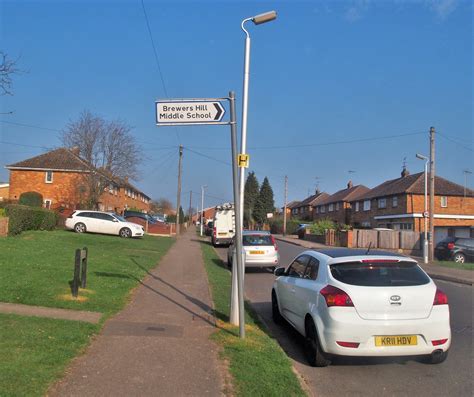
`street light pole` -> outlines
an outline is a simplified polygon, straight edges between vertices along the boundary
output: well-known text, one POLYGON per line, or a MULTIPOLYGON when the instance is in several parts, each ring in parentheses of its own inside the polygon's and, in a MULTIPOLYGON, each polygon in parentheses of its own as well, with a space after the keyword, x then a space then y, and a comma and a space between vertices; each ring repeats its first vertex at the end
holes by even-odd
MULTIPOLYGON (((244 26, 246 22, 253 21, 256 26, 276 19, 277 15, 275 11, 268 12, 244 19, 241 24, 241 28, 246 35, 244 55, 244 70, 242 102, 242 116, 241 139, 241 147, 240 154, 246 154, 247 128, 248 100, 248 94, 250 62, 250 50, 251 42, 249 33, 244 26)), ((237 273, 238 279, 239 322, 239 330, 240 338, 245 338, 245 319, 243 305, 243 293, 244 289, 243 284, 243 278, 245 270, 245 263, 237 264, 238 269, 237 273)), ((240 238, 243 225, 244 192, 245 174, 245 168, 241 166, 240 171, 239 196, 239 203, 235 203, 236 206, 239 205, 240 213, 240 230, 236 237, 240 234, 240 238)), ((237 255, 241 255, 241 252, 236 251, 237 255)))
POLYGON ((423 215, 424 221, 424 233, 423 248, 423 252, 424 264, 428 264, 428 234, 427 230, 428 226, 428 216, 427 218, 428 206, 427 194, 428 190, 427 181, 427 176, 428 164, 430 161, 428 157, 417 153, 415 157, 421 160, 425 160, 424 173, 424 211, 423 215))
POLYGON ((204 235, 203 234, 203 220, 204 202, 204 189, 208 186, 206 185, 202 185, 201 188, 201 209, 200 226, 200 236, 204 235))

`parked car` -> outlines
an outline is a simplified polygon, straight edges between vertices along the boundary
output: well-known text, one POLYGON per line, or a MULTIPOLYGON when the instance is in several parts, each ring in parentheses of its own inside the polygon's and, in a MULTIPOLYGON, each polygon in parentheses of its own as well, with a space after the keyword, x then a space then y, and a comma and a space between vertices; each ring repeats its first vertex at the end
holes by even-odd
POLYGON ((151 224, 155 224, 159 221, 152 216, 146 213, 137 211, 128 211, 127 209, 124 213, 123 217, 126 219, 134 217, 142 219, 149 222, 151 224))
POLYGON ((74 211, 66 220, 65 227, 78 233, 83 233, 87 232, 117 235, 124 238, 135 237, 142 237, 144 234, 144 230, 142 226, 128 221, 121 216, 114 213, 99 211, 82 210, 80 211, 74 211))
POLYGON ((297 234, 300 239, 303 239, 305 233, 305 229, 310 226, 310 224, 302 223, 300 223, 295 230, 295 234, 297 234))
POLYGON ((213 221, 209 221, 208 223, 204 225, 204 234, 207 236, 212 236, 213 231, 214 223, 213 221))
MULTIPOLYGON (((245 267, 270 267, 274 269, 279 264, 279 258, 278 247, 274 238, 269 232, 263 231, 243 231, 242 241, 243 239, 243 248, 245 252, 245 267)), ((235 254, 236 250, 235 244, 233 239, 227 253, 227 263, 230 268, 232 265, 232 259, 235 254)))
POLYGON ((273 319, 277 323, 287 320, 305 339, 305 350, 309 363, 314 366, 322 367, 330 364, 332 356, 422 356, 425 362, 436 364, 446 359, 451 342, 450 316, 447 297, 413 259, 382 251, 373 251, 367 256, 366 250, 340 249, 317 251, 310 250, 299 254, 287 268, 280 267, 275 270, 276 277, 271 294, 273 319))
POLYGON ((452 260, 459 263, 472 262, 474 261, 474 238, 447 237, 436 245, 434 253, 436 258, 439 260, 452 260))

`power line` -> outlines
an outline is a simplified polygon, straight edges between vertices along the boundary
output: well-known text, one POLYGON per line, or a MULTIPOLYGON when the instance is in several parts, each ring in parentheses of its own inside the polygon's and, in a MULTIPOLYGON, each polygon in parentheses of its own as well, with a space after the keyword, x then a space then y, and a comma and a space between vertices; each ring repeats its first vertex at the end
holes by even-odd
MULTIPOLYGON (((166 98, 169 98, 164 79, 159 59, 158 54, 153 37, 148 17, 146 9, 144 4, 144 0, 141 0, 142 7, 150 39, 152 46, 155 59, 160 77, 164 93, 166 98)), ((174 128, 178 141, 178 143, 181 144, 181 142, 178 130, 176 127, 174 128)))
POLYGON ((473 151, 473 149, 465 144, 466 143, 462 143, 441 133, 439 132, 437 132, 437 134, 446 140, 447 140, 469 151, 473 151))
POLYGON ((19 126, 32 128, 44 130, 49 131, 60 132, 60 133, 64 131, 62 131, 58 129, 48 128, 49 127, 44 127, 33 125, 20 123, 3 120, 0 120, 0 123, 8 124, 13 125, 19 126))
POLYGON ((187 147, 184 147, 184 149, 190 152, 205 158, 221 163, 226 165, 231 166, 231 164, 230 163, 207 155, 196 151, 191 149, 187 147))
POLYGON ((1 144, 5 144, 9 145, 25 147, 36 148, 44 149, 49 150, 53 148, 51 147, 39 146, 33 145, 29 145, 14 143, 12 142, 0 141, 1 144))

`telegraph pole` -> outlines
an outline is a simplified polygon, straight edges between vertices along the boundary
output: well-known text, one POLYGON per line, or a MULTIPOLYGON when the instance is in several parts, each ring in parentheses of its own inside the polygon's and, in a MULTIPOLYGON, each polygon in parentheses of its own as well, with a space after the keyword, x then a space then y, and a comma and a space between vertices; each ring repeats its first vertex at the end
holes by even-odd
POLYGON ((287 202, 288 184, 288 178, 285 174, 285 184, 284 201, 284 205, 283 224, 283 234, 285 237, 286 233, 287 213, 287 202))
POLYGON ((433 261, 434 257, 434 223, 435 201, 435 128, 431 126, 430 131, 430 175, 429 173, 430 185, 429 187, 430 191, 429 220, 429 245, 428 249, 429 253, 429 261, 433 261))
POLYGON ((178 238, 180 231, 180 216, 179 211, 181 204, 181 183, 182 165, 183 147, 181 144, 179 147, 179 156, 178 173, 178 177, 177 198, 176 219, 176 235, 178 238))
POLYGON ((190 194, 189 206, 188 219, 189 225, 192 225, 192 193, 193 193, 191 189, 190 194))

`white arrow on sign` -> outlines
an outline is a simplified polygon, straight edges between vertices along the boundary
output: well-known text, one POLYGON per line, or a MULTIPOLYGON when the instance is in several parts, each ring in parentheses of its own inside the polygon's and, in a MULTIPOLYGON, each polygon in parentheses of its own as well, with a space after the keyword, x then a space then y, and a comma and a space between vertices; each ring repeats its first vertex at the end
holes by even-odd
POLYGON ((186 124, 190 125, 195 124, 208 124, 217 123, 221 121, 225 113, 225 109, 219 101, 175 101, 171 102, 159 101, 156 102, 156 122, 158 125, 177 124, 186 124))

